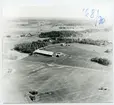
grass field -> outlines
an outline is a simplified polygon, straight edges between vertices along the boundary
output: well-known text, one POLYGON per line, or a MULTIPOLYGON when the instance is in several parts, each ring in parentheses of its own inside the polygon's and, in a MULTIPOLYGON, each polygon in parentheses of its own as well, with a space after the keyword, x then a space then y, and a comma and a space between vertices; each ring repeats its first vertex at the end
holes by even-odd
POLYGON ((90 33, 88 35, 88 33, 84 35, 86 37, 84 38, 89 38, 95 40, 100 40, 98 39, 103 40, 107 40, 111 42, 113 42, 113 36, 112 35, 113 31, 106 32, 104 31, 105 32, 100 31, 102 32, 90 33))
POLYGON ((8 62, 5 63, 6 67, 15 69, 16 71, 9 74, 5 75, 7 78, 2 81, 2 87, 4 88, 3 95, 3 99, 4 103, 43 103, 62 102, 60 103, 69 102, 73 103, 76 102, 82 103, 85 102, 90 102, 88 103, 94 102, 98 102, 96 103, 103 102, 113 102, 112 95, 112 71, 95 70, 77 67, 64 66, 54 65, 45 64, 45 63, 26 61, 21 60, 19 61, 13 62, 8 63, 8 62), (31 91, 32 90, 37 90, 39 93, 38 97, 36 94, 34 102, 33 100, 32 102, 29 97, 29 91, 31 91), (107 89, 108 90, 100 90, 101 87, 103 87, 107 89), (50 92, 52 94, 46 94, 46 92, 50 92), (15 95, 13 93, 14 91, 15 95))
POLYGON ((33 55, 31 56, 29 56, 23 59, 23 60, 28 61, 36 62, 39 61, 37 62, 53 63, 64 65, 74 66, 83 67, 97 69, 105 69, 109 68, 108 69, 112 67, 110 66, 107 67, 96 63, 91 62, 90 59, 94 57, 105 57, 111 60, 111 58, 112 54, 105 54, 105 52, 103 52, 107 49, 106 47, 102 47, 90 45, 76 44, 70 44, 70 46, 60 46, 60 44, 55 44, 57 45, 51 45, 46 47, 45 50, 47 50, 55 52, 61 52, 66 54, 67 55, 57 58, 59 57, 50 57, 39 55, 37 57, 33 55))
MULTIPOLYGON (((90 61, 91 57, 104 57, 109 59, 112 60, 112 53, 105 53, 104 51, 108 49, 108 48, 112 48, 112 46, 106 46, 108 47, 89 45, 80 44, 74 43, 76 44, 70 44, 70 46, 60 46, 60 44, 50 45, 46 47, 46 50, 57 52, 62 52, 66 54, 66 56, 64 57, 56 58, 44 56, 38 55, 40 56, 29 56, 24 58, 20 60, 8 61, 7 59, 3 61, 3 78, 1 82, 2 88, 2 96, 3 103, 36 103, 54 103, 58 102, 65 103, 71 102, 72 103, 96 102, 98 103, 101 102, 101 103, 106 102, 113 102, 112 92, 113 90, 112 86, 113 76, 112 65, 106 66, 101 65, 90 61), (39 95, 36 95, 34 101, 31 101, 29 92, 32 90, 37 90, 39 93, 39 95), (106 90, 100 90, 101 87, 106 88, 106 90), (46 92, 50 93, 52 94, 46 94, 48 93, 46 92)), ((8 55, 7 51, 8 51, 17 43, 24 42, 25 38, 21 38, 17 39, 13 39, 7 42, 5 39, 4 43, 4 53, 8 55)), ((28 38, 27 42, 31 41, 31 39, 35 40, 35 36, 34 38, 28 38)))

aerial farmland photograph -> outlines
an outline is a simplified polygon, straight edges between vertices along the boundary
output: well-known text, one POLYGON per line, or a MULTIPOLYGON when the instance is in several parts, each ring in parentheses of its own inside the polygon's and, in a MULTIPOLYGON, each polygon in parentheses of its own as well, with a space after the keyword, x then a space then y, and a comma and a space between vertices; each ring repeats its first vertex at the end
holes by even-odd
POLYGON ((2 95, 1 95, 3 103, 8 104, 16 104, 39 103, 113 103, 113 59, 112 61, 113 53, 113 45, 112 26, 105 24, 104 18, 100 19, 96 24, 96 21, 88 19, 76 18, 67 18, 45 17, 41 17, 25 17, 11 18, 7 19, 4 24, 5 28, 4 35, 2 41, 2 74, 3 76, 1 81, 2 91, 2 95))

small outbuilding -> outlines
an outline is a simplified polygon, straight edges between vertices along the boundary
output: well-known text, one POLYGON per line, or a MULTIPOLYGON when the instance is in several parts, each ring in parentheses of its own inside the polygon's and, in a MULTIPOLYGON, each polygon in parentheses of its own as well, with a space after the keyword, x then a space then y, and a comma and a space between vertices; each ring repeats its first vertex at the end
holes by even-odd
POLYGON ((62 46, 63 46, 67 45, 64 43, 59 44, 62 46))
POLYGON ((29 37, 34 36, 30 33, 29 33, 24 36, 29 37))
POLYGON ((56 55, 56 57, 61 57, 59 56, 65 55, 61 52, 57 52, 56 55))

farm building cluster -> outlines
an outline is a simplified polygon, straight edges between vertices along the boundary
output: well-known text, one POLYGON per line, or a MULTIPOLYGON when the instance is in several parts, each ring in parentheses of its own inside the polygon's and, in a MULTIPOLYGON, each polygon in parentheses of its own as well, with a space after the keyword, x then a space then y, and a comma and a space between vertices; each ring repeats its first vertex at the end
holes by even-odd
MULTIPOLYGON (((48 51, 44 48, 42 49, 37 49, 31 54, 33 55, 37 55, 35 56, 41 55, 53 57, 58 57, 67 55, 65 53, 59 52, 48 51)), ((61 43, 60 46, 70 46, 70 45, 65 43, 61 43)))
POLYGON ((38 49, 34 51, 33 54, 34 55, 39 55, 37 54, 48 56, 53 57, 56 56, 54 57, 59 57, 63 55, 66 55, 61 52, 55 52, 43 50, 38 49))

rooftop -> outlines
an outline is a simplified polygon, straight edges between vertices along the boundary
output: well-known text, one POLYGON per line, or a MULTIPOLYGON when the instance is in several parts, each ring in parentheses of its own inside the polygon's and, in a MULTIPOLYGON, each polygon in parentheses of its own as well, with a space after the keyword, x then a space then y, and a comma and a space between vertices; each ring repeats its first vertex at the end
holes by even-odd
POLYGON ((32 53, 37 53, 49 55, 53 55, 55 53, 51 51, 41 50, 38 49, 36 50, 32 53))

